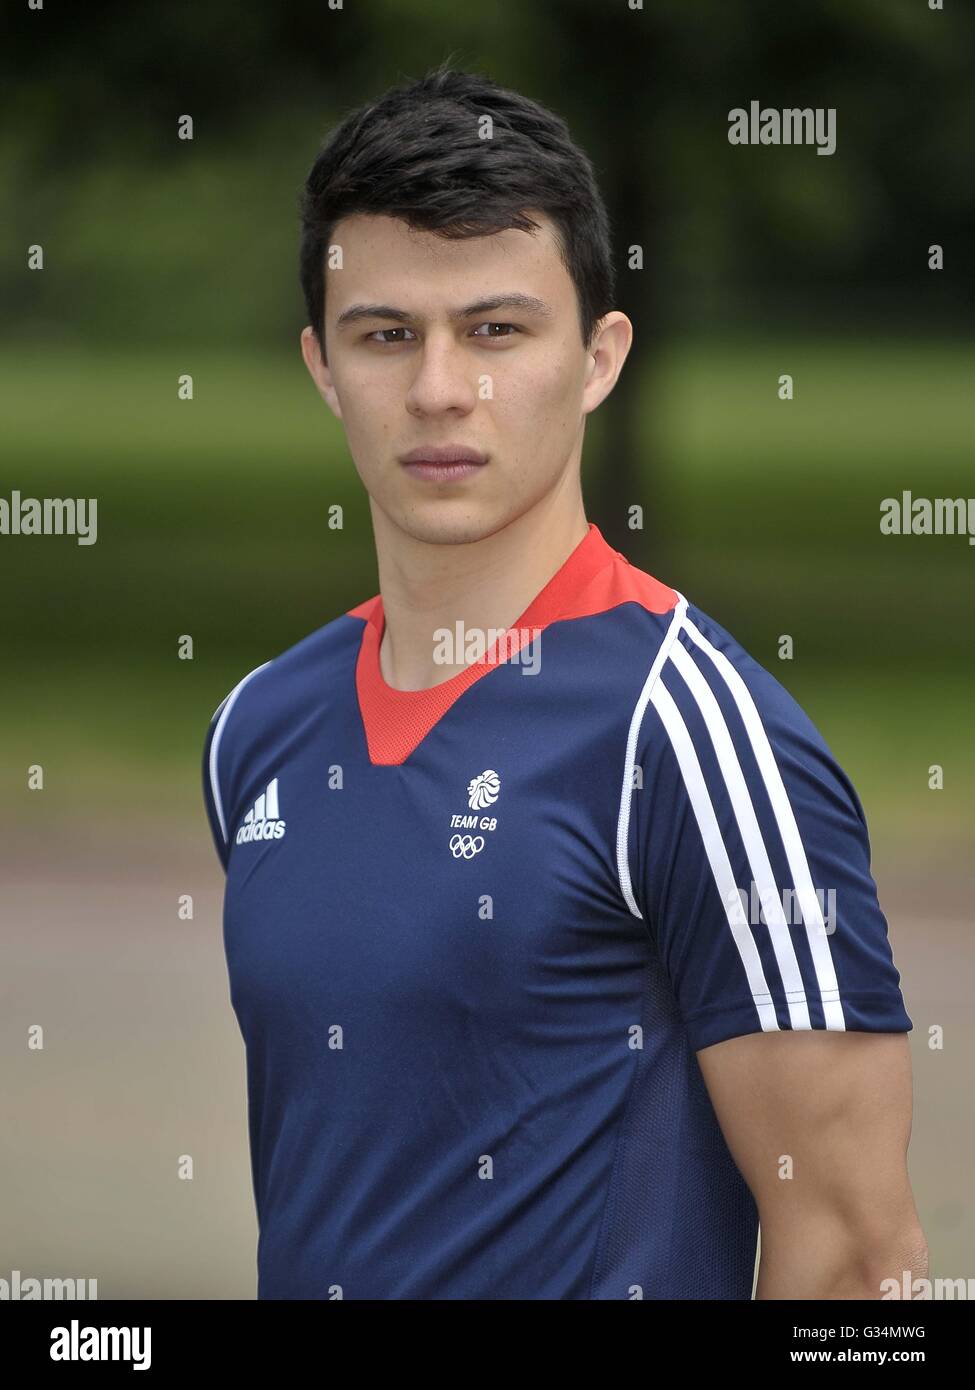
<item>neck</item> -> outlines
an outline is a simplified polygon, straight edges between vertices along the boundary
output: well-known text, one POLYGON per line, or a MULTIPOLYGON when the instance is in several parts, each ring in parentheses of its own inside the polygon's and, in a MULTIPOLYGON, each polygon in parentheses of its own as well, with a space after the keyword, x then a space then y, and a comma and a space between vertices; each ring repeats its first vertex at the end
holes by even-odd
POLYGON ((453 633, 459 620, 466 631, 510 628, 589 532, 581 495, 577 488, 571 495, 548 497, 498 532, 472 543, 437 544, 415 539, 396 527, 376 508, 372 508, 385 627, 379 654, 381 674, 388 686, 405 691, 426 689, 451 678, 469 664, 460 651, 455 664, 446 665, 435 659, 437 629, 447 629, 453 633))

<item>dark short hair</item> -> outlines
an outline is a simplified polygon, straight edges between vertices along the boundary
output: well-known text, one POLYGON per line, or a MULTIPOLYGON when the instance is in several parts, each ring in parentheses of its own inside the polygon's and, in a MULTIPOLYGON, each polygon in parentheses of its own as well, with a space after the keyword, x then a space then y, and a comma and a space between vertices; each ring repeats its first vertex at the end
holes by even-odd
POLYGON ((599 320, 613 308, 615 290, 609 220, 589 158, 572 140, 565 122, 544 106, 481 75, 456 70, 444 63, 417 80, 394 88, 346 116, 320 148, 301 195, 300 279, 308 316, 324 356, 325 259, 334 226, 341 218, 359 213, 388 215, 450 239, 487 235, 510 227, 528 231, 540 225, 526 215, 526 209, 541 211, 553 220, 560 256, 576 288, 582 342, 588 348, 599 320), (479 120, 487 114, 493 121, 492 138, 479 138, 479 120))

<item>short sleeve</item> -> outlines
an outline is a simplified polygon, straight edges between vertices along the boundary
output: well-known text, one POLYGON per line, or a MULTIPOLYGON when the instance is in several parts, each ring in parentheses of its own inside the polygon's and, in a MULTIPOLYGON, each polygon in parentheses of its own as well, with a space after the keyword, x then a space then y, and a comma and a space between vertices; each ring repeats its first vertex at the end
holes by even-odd
POLYGON ((230 746, 234 741, 234 728, 230 725, 240 725, 240 716, 230 719, 242 693, 256 675, 272 663, 264 662, 245 675, 226 696, 211 717, 204 742, 202 773, 204 803, 216 851, 224 870, 228 870, 231 847, 230 832, 234 806, 236 799, 235 790, 238 779, 234 774, 234 767, 240 768, 239 748, 235 758, 230 746))
POLYGON ((221 772, 219 764, 220 745, 223 726, 222 718, 230 698, 229 694, 220 704, 210 720, 204 743, 202 772, 204 805, 217 855, 225 872, 228 868, 229 846, 221 785, 221 772))
POLYGON ((677 614, 669 650, 651 687, 640 725, 636 780, 626 841, 634 875, 632 893, 669 977, 694 1050, 751 1032, 797 1029, 897 1032, 914 1027, 905 1007, 870 864, 868 830, 858 795, 814 725, 793 697, 722 629, 695 608, 677 614))

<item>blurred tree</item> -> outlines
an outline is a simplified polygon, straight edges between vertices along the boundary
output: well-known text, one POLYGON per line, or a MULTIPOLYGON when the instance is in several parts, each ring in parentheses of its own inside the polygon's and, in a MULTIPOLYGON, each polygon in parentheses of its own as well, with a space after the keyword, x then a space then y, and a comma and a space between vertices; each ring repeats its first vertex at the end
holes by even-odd
POLYGON ((715 5, 704 0, 546 0, 458 9, 452 0, 382 0, 333 8, 316 0, 239 4, 234 0, 175 0, 147 8, 116 0, 72 7, 49 0, 42 11, 7 8, 0 23, 0 73, 8 105, 0 156, 12 246, 28 245, 43 232, 52 246, 45 277, 26 277, 17 253, 0 263, 6 334, 118 339, 138 321, 157 336, 257 345, 292 336, 300 312, 291 208, 317 140, 344 111, 456 50, 459 65, 477 68, 557 109, 594 160, 613 220, 621 306, 635 322, 637 339, 610 409, 594 423, 602 461, 588 482, 593 509, 610 540, 639 559, 667 544, 643 480, 656 474, 654 435, 641 435, 660 351, 674 332, 792 317, 833 325, 867 309, 884 322, 967 322, 975 271, 963 251, 971 232, 974 193, 966 162, 975 120, 975 12, 960 5, 933 12, 920 0, 753 0, 743 5, 715 5), (838 151, 827 159, 805 150, 729 146, 728 111, 753 99, 771 107, 836 107, 838 151), (192 153, 174 137, 177 117, 188 111, 197 123, 192 153), (646 528, 641 540, 626 531, 627 507, 642 503, 646 528), (946 272, 927 271, 927 246, 946 246, 946 272), (642 248, 643 269, 629 268, 629 247, 642 248))

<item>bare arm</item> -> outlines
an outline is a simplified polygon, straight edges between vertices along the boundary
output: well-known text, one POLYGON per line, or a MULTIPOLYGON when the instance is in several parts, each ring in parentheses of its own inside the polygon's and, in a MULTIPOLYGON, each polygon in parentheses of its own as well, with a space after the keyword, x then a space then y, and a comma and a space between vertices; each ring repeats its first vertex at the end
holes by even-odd
POLYGON ((911 1191, 906 1162, 912 1115, 912 1074, 907 1034, 813 1030, 748 1034, 701 1049, 696 1055, 728 1147, 755 1199, 761 1223, 761 1258, 757 1291, 758 1299, 878 1299, 883 1278, 927 1277, 927 1247, 911 1191))

